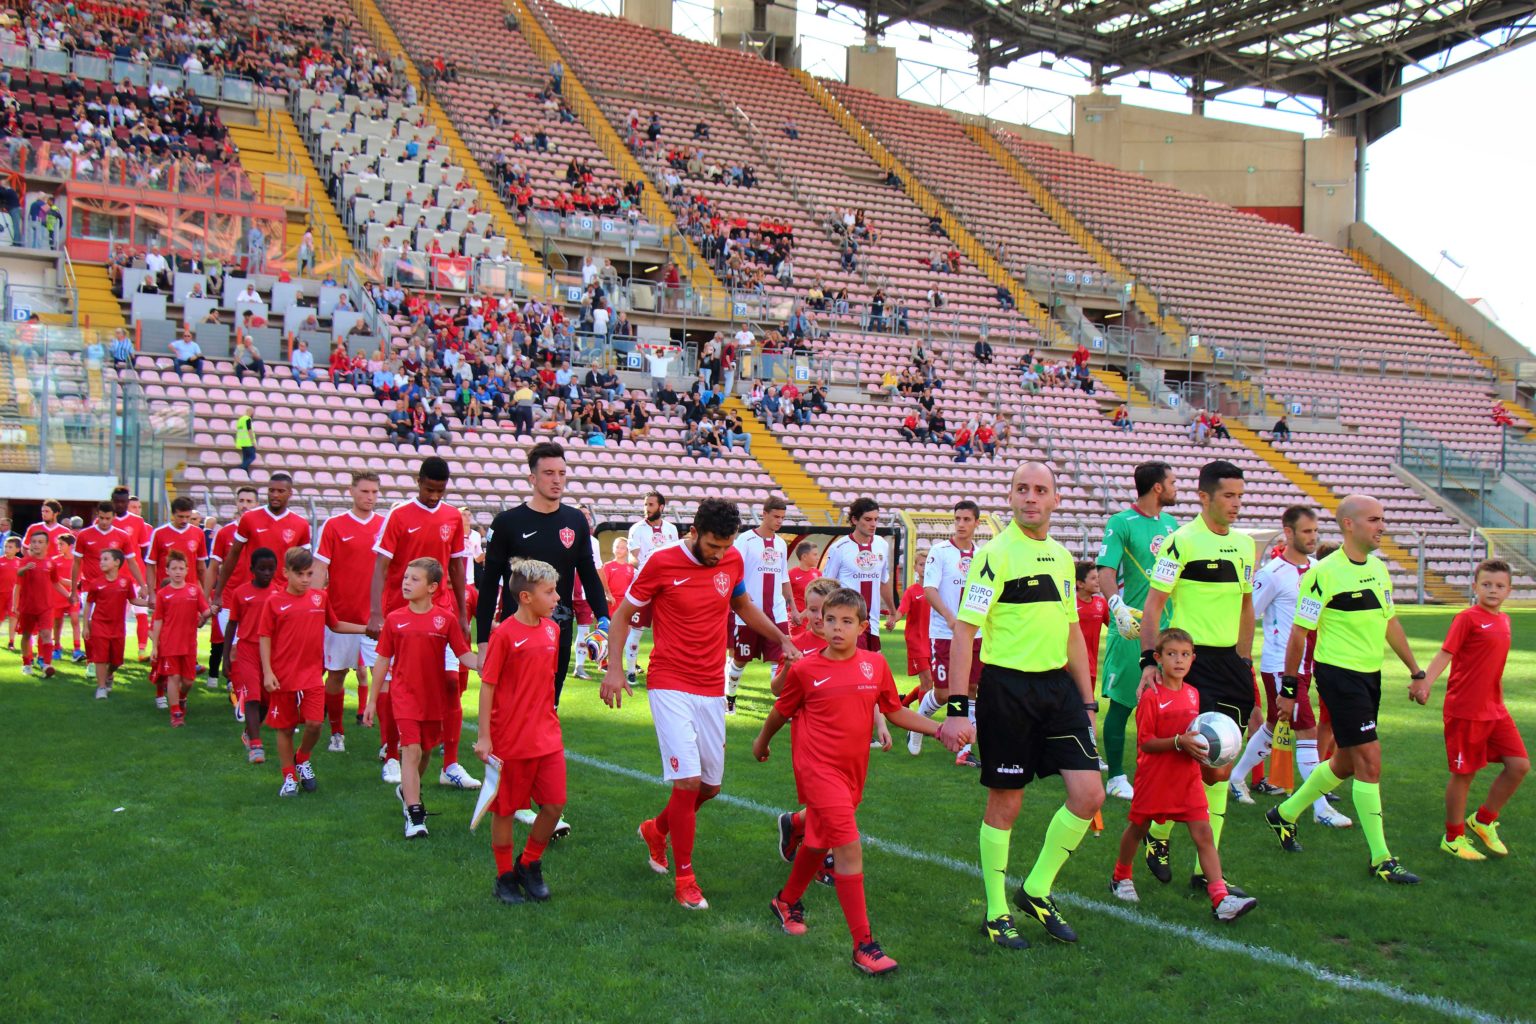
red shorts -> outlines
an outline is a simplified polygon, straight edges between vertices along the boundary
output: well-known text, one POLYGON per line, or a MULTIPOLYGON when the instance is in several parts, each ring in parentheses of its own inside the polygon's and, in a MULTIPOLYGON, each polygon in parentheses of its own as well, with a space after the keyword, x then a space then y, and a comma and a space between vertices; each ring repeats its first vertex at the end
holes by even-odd
POLYGON ((1444 730, 1448 767, 1453 774, 1468 775, 1475 773, 1490 763, 1502 761, 1507 758, 1528 758, 1525 745, 1512 717, 1506 712, 1500 720, 1477 720, 1449 717, 1444 719, 1444 730))
MULTIPOLYGON (((948 676, 952 641, 948 639, 933 639, 931 643, 935 687, 949 690, 948 676)), ((982 665, 981 658, 981 638, 974 638, 970 671, 969 688, 974 690, 979 683, 982 665)))
POLYGON ((585 599, 573 599, 574 622, 578 625, 591 625, 597 621, 590 605, 585 599))
MULTIPOLYGON (((1296 732, 1316 729, 1318 725, 1310 699, 1311 675, 1300 675, 1298 681, 1295 706, 1291 724, 1296 732)), ((1278 720, 1277 702, 1279 690, 1279 673, 1261 673, 1264 684, 1264 702, 1266 710, 1266 723, 1273 729, 1278 720)))
POLYGON ((223 642, 225 638, 223 631, 220 625, 220 615, 216 614, 210 617, 210 643, 218 644, 223 642))
POLYGON ((110 637, 102 636, 93 632, 85 644, 86 660, 93 664, 105 664, 113 668, 120 666, 124 659, 125 636, 110 637))
POLYGON ((16 631, 19 636, 30 636, 38 633, 51 632, 53 625, 53 614, 51 610, 39 613, 18 612, 16 631))
POLYGON ((566 767, 564 751, 560 750, 540 757, 504 760, 498 790, 492 805, 493 814, 504 817, 514 814, 517 810, 529 808, 535 803, 541 806, 562 805, 566 802, 566 767))
POLYGON ((420 745, 424 751, 430 751, 441 744, 442 724, 440 720, 424 721, 397 718, 395 721, 398 728, 400 746, 420 745))
POLYGON ((926 671, 930 671, 932 667, 930 655, 930 644, 925 642, 918 642, 904 634, 904 642, 907 653, 907 676, 917 676, 926 671))
POLYGON ((154 667, 155 675, 160 678, 175 676, 188 680, 196 678, 197 672, 197 660, 195 655, 179 655, 175 656, 161 656, 156 659, 154 667))
POLYGON ((860 840, 855 814, 856 807, 850 803, 807 805, 805 812, 805 829, 804 844, 811 849, 822 850, 845 845, 860 840))
POLYGON ((636 611, 633 615, 631 621, 632 628, 642 629, 649 628, 652 621, 653 610, 651 604, 647 604, 636 611))
MULTIPOLYGON (((760 657, 771 664, 778 664, 783 658, 783 652, 780 644, 760 635, 744 624, 736 623, 731 626, 730 644, 733 657, 739 663, 745 664, 760 657)), ((789 630, 789 623, 776 623, 781 632, 788 636, 789 630)))
POLYGON ((878 634, 870 632, 866 632, 861 634, 857 641, 857 649, 877 652, 881 652, 881 640, 878 634))
POLYGON ((230 678, 231 685, 246 704, 257 703, 266 703, 280 694, 270 694, 264 689, 259 670, 250 674, 251 678, 247 678, 243 672, 240 679, 230 678))
POLYGON ((268 709, 266 724, 273 729, 291 730, 301 724, 318 724, 324 720, 324 686, 312 686, 301 690, 280 690, 266 694, 268 709))

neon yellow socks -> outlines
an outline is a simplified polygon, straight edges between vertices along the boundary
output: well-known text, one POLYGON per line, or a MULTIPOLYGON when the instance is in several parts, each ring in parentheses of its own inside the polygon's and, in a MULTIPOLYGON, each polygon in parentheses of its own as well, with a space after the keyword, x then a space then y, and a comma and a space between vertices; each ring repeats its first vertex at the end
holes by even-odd
MULTIPOLYGON (((1316 767, 1302 785, 1289 797, 1278 805, 1278 813, 1285 821, 1294 823, 1305 808, 1314 801, 1336 789, 1343 782, 1333 771, 1329 762, 1322 762, 1316 767)), ((1356 794, 1360 783, 1356 783, 1356 794)), ((1379 813, 1379 799, 1376 807, 1379 813)))
POLYGON ((1379 783, 1367 783, 1357 780, 1353 783, 1352 792, 1353 802, 1359 816, 1361 829, 1368 843, 1372 866, 1376 865, 1391 857, 1385 836, 1379 783))
POLYGON ((1009 913, 1006 895, 1006 880, 1011 833, 983 823, 980 828, 980 859, 987 905, 986 914, 989 921, 1009 913))
POLYGON ((1039 856, 1023 884, 1024 891, 1032 897, 1041 898, 1049 895, 1056 876, 1071 854, 1078 846, 1090 827, 1091 819, 1078 818, 1063 804, 1053 817, 1048 828, 1039 856))

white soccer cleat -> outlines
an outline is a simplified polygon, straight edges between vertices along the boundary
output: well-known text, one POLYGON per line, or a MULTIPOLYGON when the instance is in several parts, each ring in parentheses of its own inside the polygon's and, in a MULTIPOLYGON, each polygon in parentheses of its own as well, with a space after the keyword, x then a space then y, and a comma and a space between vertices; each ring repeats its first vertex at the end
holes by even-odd
POLYGON ((1255 802, 1246 781, 1234 778, 1229 781, 1229 790, 1230 798, 1241 804, 1254 806, 1255 802))
POLYGON ((157 709, 163 710, 168 709, 168 698, 163 696, 158 696, 155 700, 155 705, 157 709))
POLYGON ((345 746, 344 735, 337 733, 330 736, 328 744, 328 752, 339 753, 345 753, 345 746))
POLYGON ((514 818, 517 823, 529 826, 533 825, 537 816, 533 810, 524 808, 515 812, 514 818))
MULTIPOLYGON (((21 671, 23 675, 28 676, 34 675, 34 667, 29 663, 23 666, 21 671)), ((165 704, 160 704, 161 709, 165 707, 165 704)))
POLYGON ((292 797, 296 797, 300 791, 297 783, 294 778, 285 776, 284 780, 278 794, 282 798, 292 797))
POLYGON ((1214 907, 1212 913, 1216 920, 1223 922, 1231 922, 1243 916, 1253 909, 1258 902, 1255 898, 1246 896, 1240 897, 1229 893, 1218 905, 1214 907))
POLYGON ((1313 821, 1319 826, 1336 829, 1348 829, 1353 827, 1354 823, 1352 819, 1335 810, 1330 809, 1326 812, 1314 813, 1313 821))
POLYGON ((215 691, 221 689, 221 685, 218 676, 209 676, 205 682, 205 686, 208 690, 215 691))
POLYGON ((108 699, 109 692, 107 688, 103 687, 98 687, 95 691, 95 700, 104 700, 108 699))
POLYGON ((455 763, 446 767, 440 771, 439 783, 443 786, 452 787, 467 790, 477 790, 481 788, 482 783, 473 777, 459 764, 455 763))
POLYGON ((385 761, 381 770, 381 779, 384 783, 398 785, 401 781, 401 769, 400 762, 396 759, 390 758, 385 761))
POLYGON ((1131 801, 1134 795, 1134 788, 1124 774, 1109 779, 1104 790, 1108 796, 1131 801))
POLYGON ((404 824, 404 838, 409 839, 429 837, 429 831, 425 821, 425 814, 422 814, 421 821, 415 821, 407 814, 404 824))
POLYGON ((907 747, 910 755, 919 756, 922 750, 924 734, 914 731, 908 732, 907 747))
POLYGON ((1110 891, 1115 898, 1128 903, 1139 903, 1139 897, 1132 879, 1128 878, 1120 880, 1111 880, 1110 891))
POLYGON ((564 838, 569 836, 571 831, 571 827, 562 816, 558 821, 552 833, 552 838, 564 838))

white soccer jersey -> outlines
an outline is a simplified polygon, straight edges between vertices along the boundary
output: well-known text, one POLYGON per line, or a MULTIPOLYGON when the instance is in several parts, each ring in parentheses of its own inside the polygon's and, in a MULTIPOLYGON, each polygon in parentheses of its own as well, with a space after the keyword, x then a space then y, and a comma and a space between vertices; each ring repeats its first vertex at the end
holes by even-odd
MULTIPOLYGON (((734 543, 744 562, 744 586, 751 601, 776 624, 788 623, 788 617, 782 587, 788 580, 787 549, 784 541, 776 535, 765 540, 755 529, 738 536, 734 543)), ((735 621, 739 624, 744 621, 737 615, 735 621)))
MULTIPOLYGON (((924 588, 934 588, 951 614, 957 614, 964 585, 973 557, 980 547, 974 540, 969 550, 962 550, 947 538, 932 545, 924 566, 922 582, 924 588)), ((929 639, 952 639, 952 630, 938 610, 930 609, 929 616, 929 639)))
POLYGON ((628 533, 628 542, 631 555, 635 558, 637 573, 656 550, 678 543, 679 539, 677 527, 670 521, 664 519, 653 525, 643 520, 633 523, 628 533))
POLYGON ((868 604, 870 631, 878 634, 881 612, 881 584, 890 581, 890 561, 888 547, 885 540, 877 536, 872 538, 868 546, 861 545, 849 534, 836 539, 828 547, 822 570, 823 575, 837 580, 840 585, 860 593, 868 604))
MULTIPOLYGON (((1263 635, 1260 668, 1262 672, 1278 674, 1284 671, 1286 651, 1296 611, 1301 576, 1317 559, 1308 555, 1308 566, 1297 566, 1282 557, 1271 558, 1253 577, 1253 601, 1255 618, 1261 625, 1263 635)), ((1310 665, 1303 664, 1303 672, 1310 672, 1310 665)))

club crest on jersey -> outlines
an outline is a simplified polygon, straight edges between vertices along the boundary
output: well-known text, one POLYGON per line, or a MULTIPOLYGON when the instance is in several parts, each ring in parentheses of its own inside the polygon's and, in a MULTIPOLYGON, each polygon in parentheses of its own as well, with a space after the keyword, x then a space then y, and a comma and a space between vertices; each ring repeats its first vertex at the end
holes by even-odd
POLYGON ((869 569, 879 565, 879 556, 872 550, 864 551, 862 550, 857 553, 855 560, 857 567, 864 569, 869 569))
POLYGON ((310 602, 314 607, 318 607, 322 604, 324 597, 323 592, 318 590, 314 590, 310 592, 310 602))
POLYGON ((872 680, 874 672, 873 664, 866 661, 861 663, 860 668, 863 675, 867 680, 872 680))
POLYGON ((434 615, 432 622, 435 629, 443 629, 448 621, 444 615, 434 615))
POLYGON ((545 629, 546 639, 553 642, 556 640, 556 630, 553 624, 546 624, 545 629))
POLYGON ((572 528, 567 527, 561 529, 558 535, 562 545, 566 548, 572 547, 575 539, 575 534, 572 528))
POLYGON ((281 533, 284 543, 288 545, 291 545, 298 531, 291 529, 284 529, 281 533))
POLYGON ((1166 535, 1162 534, 1158 534, 1152 538, 1149 544, 1149 551, 1152 556, 1156 557, 1166 539, 1166 535))
POLYGON ((713 584, 718 594, 723 597, 728 594, 730 587, 730 578, 728 574, 724 572, 719 572, 713 578, 713 584))
POLYGON ((454 523, 444 523, 440 525, 440 536, 443 541, 448 541, 453 533, 454 523))
POLYGON ((669 760, 671 770, 677 771, 679 767, 679 760, 675 757, 671 757, 669 760))

